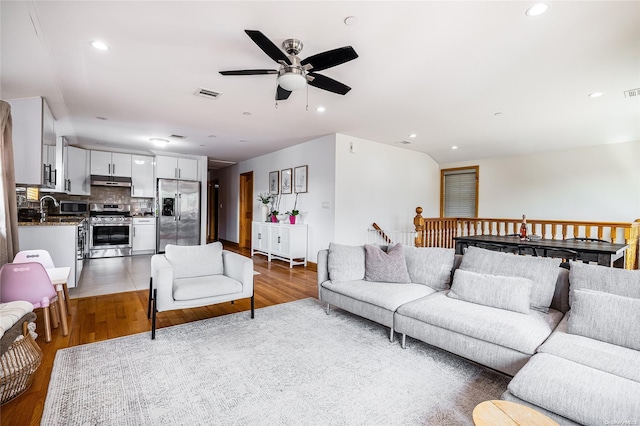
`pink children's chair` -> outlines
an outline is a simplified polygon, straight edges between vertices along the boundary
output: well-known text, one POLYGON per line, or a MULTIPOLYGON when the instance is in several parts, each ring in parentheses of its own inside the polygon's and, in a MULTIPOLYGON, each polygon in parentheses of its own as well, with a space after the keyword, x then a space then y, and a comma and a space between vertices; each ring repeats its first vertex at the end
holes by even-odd
POLYGON ((35 262, 29 262, 27 263, 8 263, 2 266, 0 270, 0 302, 8 302, 21 300, 30 302, 34 305, 34 309, 43 307, 45 332, 45 342, 51 342, 51 325, 58 326, 57 295, 56 291, 45 269, 42 264, 35 262))
MULTIPOLYGON (((32 250, 24 250, 19 252, 15 257, 13 261, 14 263, 37 262, 43 265, 45 269, 55 268, 53 260, 50 254, 47 250, 39 249, 32 250)), ((63 283, 64 296, 67 315, 70 315, 69 293, 67 283, 63 283)))

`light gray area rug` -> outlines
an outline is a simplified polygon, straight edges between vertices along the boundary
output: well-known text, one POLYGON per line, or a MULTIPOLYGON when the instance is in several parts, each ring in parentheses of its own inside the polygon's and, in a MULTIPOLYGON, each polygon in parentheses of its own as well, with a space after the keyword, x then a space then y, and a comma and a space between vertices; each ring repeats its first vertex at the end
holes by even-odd
POLYGON ((334 310, 327 316, 322 303, 312 298, 255 310, 255 319, 251 320, 247 311, 158 330, 155 342, 145 333, 59 350, 56 356, 42 419, 42 425, 419 425, 472 425, 472 409, 481 401, 500 398, 510 378, 413 340, 406 350, 388 340, 388 329, 340 310, 334 310))

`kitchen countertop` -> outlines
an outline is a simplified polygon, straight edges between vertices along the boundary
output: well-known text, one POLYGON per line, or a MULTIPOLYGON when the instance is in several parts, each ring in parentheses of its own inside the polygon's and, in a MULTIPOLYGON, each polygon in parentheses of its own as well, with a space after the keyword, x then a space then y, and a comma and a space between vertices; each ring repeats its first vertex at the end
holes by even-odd
POLYGON ((81 217, 48 217, 45 222, 35 221, 37 222, 18 222, 18 226, 77 226, 87 218, 81 217))

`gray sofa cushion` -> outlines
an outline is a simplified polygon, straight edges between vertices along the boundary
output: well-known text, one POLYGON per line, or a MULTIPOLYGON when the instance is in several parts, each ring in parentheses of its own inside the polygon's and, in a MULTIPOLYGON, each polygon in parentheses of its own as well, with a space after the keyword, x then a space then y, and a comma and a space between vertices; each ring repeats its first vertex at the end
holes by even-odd
POLYGON ((364 302, 382 307, 393 312, 400 306, 406 303, 434 293, 436 292, 429 287, 419 284, 402 284, 392 283, 370 282, 362 280, 355 280, 353 281, 334 283, 330 281, 322 283, 323 287, 335 292, 364 302))
POLYGON ((532 310, 528 315, 467 302, 446 297, 446 292, 439 292, 430 296, 403 305, 398 309, 398 313, 442 328, 532 355, 550 334, 562 318, 563 314, 552 309, 547 313, 532 310))
POLYGON ((388 247, 386 252, 382 250, 379 246, 365 244, 365 280, 375 282, 402 283, 409 283, 411 282, 407 269, 402 245, 398 243, 392 246, 388 247))
POLYGON ((571 265, 569 279, 572 290, 579 289, 586 289, 599 291, 640 299, 640 270, 628 270, 606 267, 598 265, 591 265, 572 261, 571 265))
POLYGON ((330 243, 329 248, 328 261, 329 279, 334 283, 364 279, 365 271, 365 250, 363 246, 350 246, 333 243, 330 243))
POLYGON ((640 383, 640 351, 627 348, 582 336, 566 333, 568 319, 566 315, 549 338, 536 352, 541 353, 547 353, 599 370, 632 380, 640 383))
POLYGON ((546 312, 552 301, 558 276, 558 271, 561 259, 527 256, 521 256, 481 249, 476 247, 469 247, 463 257, 460 269, 486 274, 513 277, 520 277, 530 279, 533 283, 531 295, 531 308, 546 312))
POLYGON ((503 309, 526 314, 530 313, 530 300, 532 284, 531 280, 519 277, 506 277, 483 274, 462 270, 457 270, 455 274, 451 289, 448 293, 448 297, 482 305, 503 309))
POLYGON ((165 252, 165 256, 173 268, 174 278, 186 278, 222 274, 224 271, 224 267, 222 255, 223 245, 219 242, 209 244, 196 246, 188 246, 166 245, 165 252))
POLYGON ((568 333, 579 335, 640 351, 640 299, 631 298, 603 292, 588 290, 572 290, 573 297, 572 308, 569 313, 568 326, 568 333))
POLYGON ((212 275, 208 276, 175 279, 173 285, 173 296, 174 300, 182 300, 187 301, 197 299, 237 293, 241 293, 243 289, 242 284, 238 281, 223 275, 212 275))
POLYGON ((454 265, 455 253, 454 249, 427 247, 423 248, 409 247, 404 247, 404 253, 408 272, 412 283, 427 285, 436 290, 445 290, 449 288, 451 272, 454 265))
POLYGON ((540 353, 533 356, 529 361, 514 377, 508 385, 508 391, 516 397, 584 425, 603 425, 627 422, 631 424, 640 422, 640 383, 626 379, 574 362, 545 353, 540 353))

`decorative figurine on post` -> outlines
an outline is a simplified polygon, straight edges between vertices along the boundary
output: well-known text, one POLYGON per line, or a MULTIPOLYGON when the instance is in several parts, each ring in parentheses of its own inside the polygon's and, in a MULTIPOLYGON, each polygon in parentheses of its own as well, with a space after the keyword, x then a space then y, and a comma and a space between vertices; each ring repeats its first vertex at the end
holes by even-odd
POLYGON ((520 239, 522 240, 526 240, 527 236, 527 228, 526 217, 524 214, 522 217, 522 221, 520 229, 520 239))

